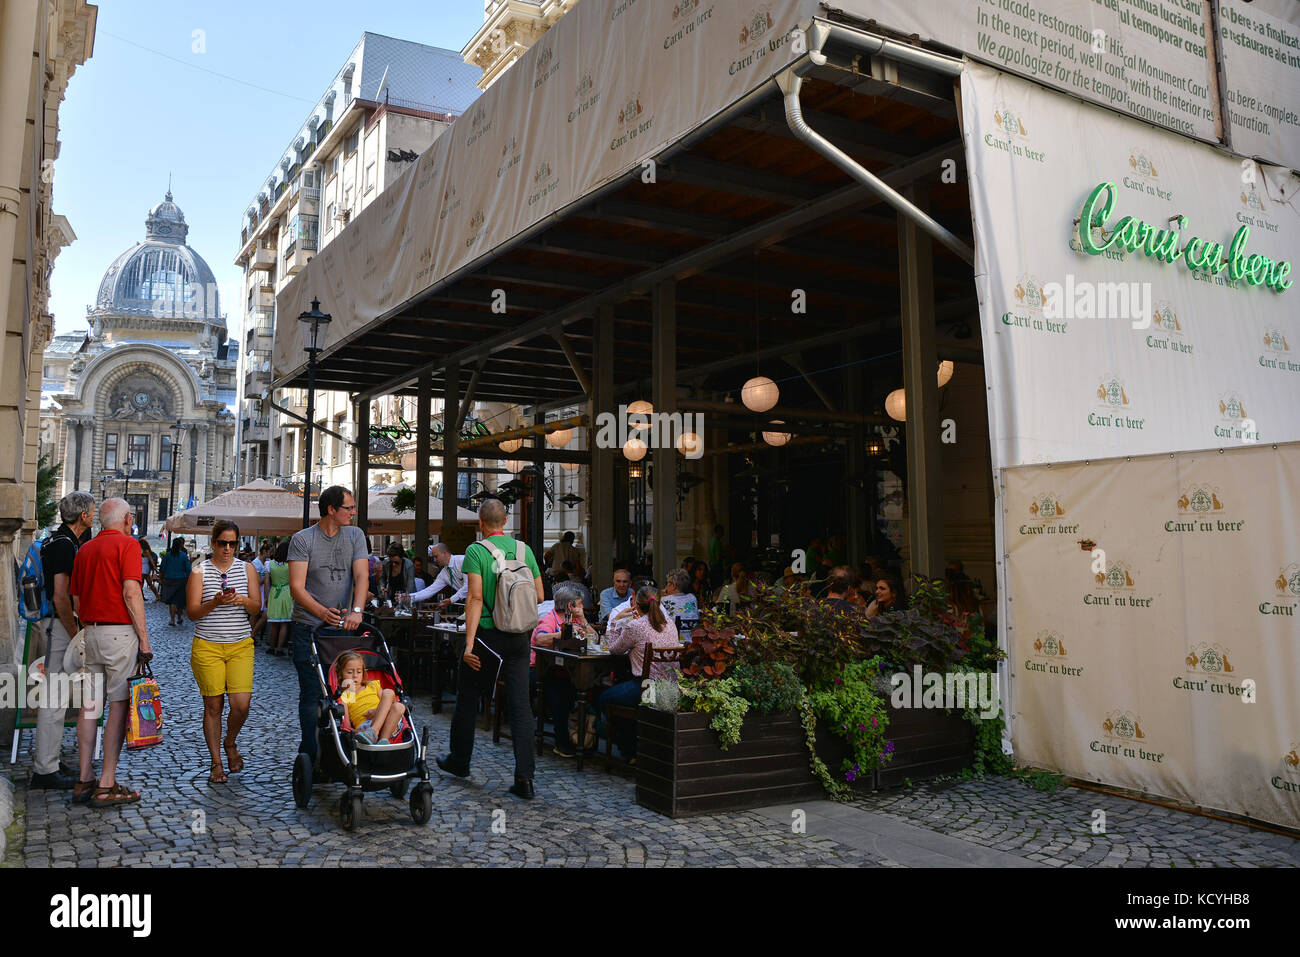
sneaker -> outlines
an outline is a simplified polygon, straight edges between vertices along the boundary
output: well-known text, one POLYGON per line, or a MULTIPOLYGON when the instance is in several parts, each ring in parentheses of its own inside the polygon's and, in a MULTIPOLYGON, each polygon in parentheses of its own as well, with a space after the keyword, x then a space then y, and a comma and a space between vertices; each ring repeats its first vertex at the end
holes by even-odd
POLYGON ((436 763, 439 768, 445 772, 461 778, 468 778, 470 773, 467 768, 462 770, 459 766, 453 763, 450 754, 437 757, 436 763))

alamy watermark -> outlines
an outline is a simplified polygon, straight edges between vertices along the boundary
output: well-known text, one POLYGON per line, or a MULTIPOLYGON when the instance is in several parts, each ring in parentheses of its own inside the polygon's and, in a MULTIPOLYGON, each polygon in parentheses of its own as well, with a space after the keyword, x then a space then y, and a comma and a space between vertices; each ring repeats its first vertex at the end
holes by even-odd
POLYGON ((699 459, 703 457, 703 443, 704 417, 702 413, 629 412, 627 405, 620 405, 617 413, 603 412, 597 415, 595 445, 603 449, 624 449, 632 440, 641 443, 645 449, 677 449, 686 459, 699 459))
POLYGON ((98 716, 99 708, 105 697, 104 675, 100 673, 72 673, 56 672, 48 675, 40 668, 29 672, 26 666, 20 666, 16 673, 6 672, 0 673, 0 709, 23 709, 58 708, 64 710, 74 707, 83 710, 87 717, 98 716))
POLYGON ((1042 287, 1043 317, 1054 320, 1089 319, 1129 319, 1134 330, 1143 330, 1150 328, 1153 316, 1151 283, 1147 282, 1106 282, 1076 281, 1074 274, 1066 274, 1065 283, 1047 282, 1042 287))
POLYGON ((989 672, 922 672, 921 665, 915 665, 911 673, 897 672, 891 676, 891 704, 896 708, 977 709, 980 717, 987 720, 996 716, 1000 707, 996 674, 989 672))

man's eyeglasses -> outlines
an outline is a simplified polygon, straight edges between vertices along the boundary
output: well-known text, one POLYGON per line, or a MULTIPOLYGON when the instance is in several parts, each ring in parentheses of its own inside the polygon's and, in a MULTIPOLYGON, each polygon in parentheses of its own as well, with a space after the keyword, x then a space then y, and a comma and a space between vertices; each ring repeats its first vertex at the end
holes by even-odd
POLYGON ((217 540, 214 544, 218 546, 234 548, 238 544, 237 540, 217 540))
POLYGON ((353 506, 336 506, 335 508, 340 511, 348 511, 353 512, 357 511, 358 507, 354 504, 353 506))

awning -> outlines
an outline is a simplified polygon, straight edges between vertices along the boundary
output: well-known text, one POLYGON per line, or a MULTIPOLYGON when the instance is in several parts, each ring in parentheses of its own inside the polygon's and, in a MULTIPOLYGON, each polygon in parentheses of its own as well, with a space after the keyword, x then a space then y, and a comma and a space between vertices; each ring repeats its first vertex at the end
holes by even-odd
POLYGON ((209 501, 172 515, 165 523, 165 528, 172 533, 209 534, 215 522, 222 519, 236 522, 241 535, 290 535, 302 529, 302 497, 262 479, 258 479, 245 485, 221 494, 209 501))

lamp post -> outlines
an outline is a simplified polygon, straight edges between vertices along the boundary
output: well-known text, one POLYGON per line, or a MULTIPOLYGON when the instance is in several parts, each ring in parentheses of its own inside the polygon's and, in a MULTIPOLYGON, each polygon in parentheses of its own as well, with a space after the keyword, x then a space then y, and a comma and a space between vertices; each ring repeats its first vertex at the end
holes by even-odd
POLYGON ((130 503, 129 494, 130 481, 132 473, 134 460, 132 455, 129 450, 124 463, 125 467, 125 481, 123 497, 126 502, 130 503))
POLYGON ((315 376, 317 356, 321 350, 318 344, 321 329, 331 321, 332 317, 319 311, 319 300, 313 297, 311 309, 301 314, 297 319, 309 325, 309 345, 305 350, 308 355, 308 382, 304 455, 304 477, 302 527, 307 528, 310 524, 310 511, 311 457, 314 427, 315 376))
POLYGON ((175 435, 170 451, 171 455, 171 475, 168 501, 170 510, 173 514, 178 511, 175 498, 176 488, 176 481, 177 461, 182 448, 185 428, 179 418, 173 427, 175 435))

